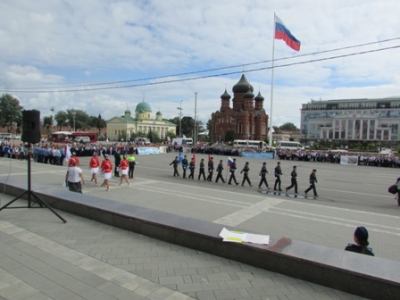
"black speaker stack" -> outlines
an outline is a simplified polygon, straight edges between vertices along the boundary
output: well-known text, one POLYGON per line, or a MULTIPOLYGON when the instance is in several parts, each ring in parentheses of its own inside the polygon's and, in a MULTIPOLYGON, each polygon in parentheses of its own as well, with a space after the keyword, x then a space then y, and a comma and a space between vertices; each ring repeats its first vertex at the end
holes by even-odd
POLYGON ((22 141, 27 143, 34 144, 39 143, 41 140, 40 123, 40 111, 36 110, 23 110, 22 113, 22 135, 21 139, 22 141))

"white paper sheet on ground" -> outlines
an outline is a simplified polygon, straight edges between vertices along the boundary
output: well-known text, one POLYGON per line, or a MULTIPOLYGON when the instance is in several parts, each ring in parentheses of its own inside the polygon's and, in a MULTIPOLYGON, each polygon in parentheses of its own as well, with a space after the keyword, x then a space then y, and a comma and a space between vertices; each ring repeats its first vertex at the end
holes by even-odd
POLYGON ((269 236, 267 235, 263 235, 253 234, 242 232, 234 231, 230 231, 225 228, 224 227, 219 235, 223 238, 223 241, 228 242, 236 242, 241 243, 245 242, 259 244, 269 244, 269 236))

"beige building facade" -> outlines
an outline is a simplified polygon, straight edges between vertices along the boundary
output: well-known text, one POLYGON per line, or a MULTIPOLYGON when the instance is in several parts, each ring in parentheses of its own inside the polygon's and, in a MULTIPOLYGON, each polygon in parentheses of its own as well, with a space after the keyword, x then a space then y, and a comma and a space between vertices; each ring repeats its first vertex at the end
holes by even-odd
POLYGON ((107 121, 107 138, 111 141, 117 141, 120 136, 129 137, 133 134, 141 132, 147 135, 150 132, 157 132, 161 140, 165 140, 168 132, 176 133, 176 125, 168 121, 162 119, 162 113, 158 111, 154 118, 150 105, 144 100, 136 106, 135 113, 133 117, 130 110, 126 110, 123 116, 119 117, 114 117, 107 121))

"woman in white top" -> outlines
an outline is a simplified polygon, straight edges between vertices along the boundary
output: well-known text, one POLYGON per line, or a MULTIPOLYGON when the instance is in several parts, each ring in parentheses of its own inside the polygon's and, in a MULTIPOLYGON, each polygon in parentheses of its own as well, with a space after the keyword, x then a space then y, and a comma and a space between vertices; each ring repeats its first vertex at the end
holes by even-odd
POLYGON ((69 190, 70 191, 75 192, 82 193, 82 184, 85 184, 83 174, 81 168, 77 167, 77 163, 76 162, 72 157, 69 162, 70 166, 68 169, 66 176, 66 180, 69 190))

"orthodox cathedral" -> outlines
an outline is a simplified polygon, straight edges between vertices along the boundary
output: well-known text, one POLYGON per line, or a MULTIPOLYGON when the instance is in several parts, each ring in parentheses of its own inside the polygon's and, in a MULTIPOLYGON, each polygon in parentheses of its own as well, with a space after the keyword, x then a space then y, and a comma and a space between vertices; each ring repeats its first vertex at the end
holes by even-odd
POLYGON ((225 141, 225 134, 229 131, 233 131, 235 134, 235 139, 252 140, 260 140, 265 141, 268 137, 268 123, 269 119, 263 107, 264 97, 259 93, 255 98, 253 92, 254 90, 252 85, 247 80, 244 74, 242 74, 241 79, 233 86, 232 91, 233 92, 232 107, 230 105, 231 96, 225 91, 221 96, 221 106, 219 111, 212 113, 210 131, 211 140, 217 142, 225 141))

